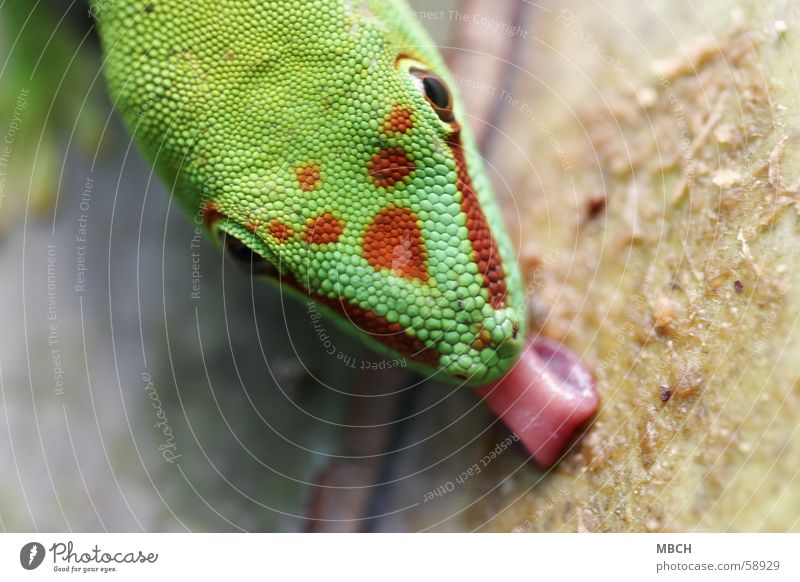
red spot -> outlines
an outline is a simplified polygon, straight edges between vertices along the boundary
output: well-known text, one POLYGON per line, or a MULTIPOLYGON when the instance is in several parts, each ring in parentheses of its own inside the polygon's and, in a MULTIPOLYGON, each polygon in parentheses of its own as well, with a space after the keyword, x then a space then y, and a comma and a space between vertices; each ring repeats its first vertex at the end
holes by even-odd
POLYGON ((274 219, 268 226, 268 231, 271 237, 280 243, 284 242, 293 236, 294 234, 293 230, 288 226, 278 219, 274 219))
POLYGON ((363 256, 376 270, 389 269, 399 276, 412 280, 427 281, 428 275, 424 245, 418 223, 418 216, 412 211, 406 208, 389 207, 381 210, 367 228, 363 244, 363 256))
POLYGON ((332 244, 337 242, 343 231, 345 223, 328 212, 316 218, 309 218, 307 222, 304 234, 305 241, 311 244, 332 244))
POLYGON ((411 130, 413 127, 412 111, 398 104, 396 104, 386 121, 384 125, 384 132, 389 133, 404 134, 411 130))
POLYGON ((447 141, 455 159, 457 170, 457 187, 462 195, 461 207, 463 212, 467 215, 467 225, 468 233, 473 249, 474 258, 484 279, 483 286, 488 290, 489 302, 494 309, 500 309, 506 306, 505 299, 507 290, 505 276, 498 248, 484 214, 468 173, 459 131, 456 131, 447 141))
POLYGON ((210 202, 201 204, 199 211, 200 214, 206 227, 210 229, 217 221, 224 219, 224 215, 220 212, 215 204, 210 202))
POLYGON ((372 156, 367 168, 374 184, 378 187, 389 188, 402 181, 412 174, 416 169, 414 164, 409 158, 405 150, 399 146, 382 150, 372 156))
POLYGON ((321 187, 322 183, 321 178, 321 169, 319 165, 311 163, 298 166, 295 170, 300 188, 304 191, 308 192, 313 191, 321 187))

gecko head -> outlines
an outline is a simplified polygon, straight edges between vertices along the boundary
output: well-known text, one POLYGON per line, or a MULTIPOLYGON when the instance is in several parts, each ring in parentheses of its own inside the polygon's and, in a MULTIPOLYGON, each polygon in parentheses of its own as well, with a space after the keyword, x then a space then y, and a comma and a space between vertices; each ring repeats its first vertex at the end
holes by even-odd
MULTIPOLYGON (((415 48, 385 26, 393 19, 342 14, 348 25, 335 28, 343 38, 327 38, 326 50, 300 43, 283 47, 279 59, 265 59, 250 63, 225 107, 208 114, 211 119, 239 116, 241 123, 226 131, 222 144, 205 148, 212 153, 204 168, 213 193, 203 206, 203 216, 233 260, 255 275, 264 276, 318 303, 371 345, 441 379, 473 385, 488 383, 505 373, 517 360, 524 344, 525 327, 523 297, 513 251, 469 131, 452 79, 435 51, 415 48)), ((211 130, 201 136, 205 146, 217 135, 211 130)))

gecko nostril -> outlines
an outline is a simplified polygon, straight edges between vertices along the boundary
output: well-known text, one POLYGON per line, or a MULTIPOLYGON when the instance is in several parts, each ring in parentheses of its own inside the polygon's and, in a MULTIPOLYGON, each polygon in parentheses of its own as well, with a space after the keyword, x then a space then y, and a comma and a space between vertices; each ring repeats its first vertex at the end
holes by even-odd
POLYGON ((482 326, 481 326, 477 334, 476 333, 476 338, 471 345, 472 348, 480 351, 489 347, 493 345, 492 337, 490 332, 482 326))

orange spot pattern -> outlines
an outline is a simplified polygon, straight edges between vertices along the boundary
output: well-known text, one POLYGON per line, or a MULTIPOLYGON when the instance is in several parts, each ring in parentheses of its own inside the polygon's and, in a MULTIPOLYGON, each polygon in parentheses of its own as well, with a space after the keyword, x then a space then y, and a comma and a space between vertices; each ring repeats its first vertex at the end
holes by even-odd
POLYGON ((402 181, 413 173, 416 168, 404 149, 400 147, 385 148, 372 156, 367 168, 374 184, 378 187, 389 188, 402 181))
POLYGON ((275 219, 269 224, 268 229, 270 236, 278 242, 283 243, 294 235, 293 230, 288 226, 278 219, 275 219))
POLYGON ((462 145, 460 139, 460 134, 457 130, 447 141, 454 156, 457 168, 457 187, 462 195, 461 209, 467 216, 467 230, 473 249, 474 257, 484 278, 483 285, 488 291, 490 305, 496 310, 505 307, 505 298, 507 290, 504 271, 496 242, 493 237, 468 173, 462 145))
POLYGON ((322 183, 321 178, 321 169, 319 165, 310 163, 301 165, 296 168, 296 173, 299 185, 302 190, 308 192, 313 191, 321 187, 322 183))
POLYGON ((403 134, 408 132, 413 126, 412 111, 398 104, 399 105, 395 105, 384 126, 385 133, 392 133, 403 134))
POLYGON ((389 207, 381 210, 367 228, 363 244, 363 256, 376 270, 389 269, 399 276, 412 280, 418 280, 425 282, 428 278, 426 255, 417 216, 414 212, 406 208, 389 207))
POLYGON ((309 218, 304 232, 304 239, 310 244, 318 244, 323 245, 336 243, 343 232, 344 226, 344 222, 329 213, 325 213, 316 218, 309 218))

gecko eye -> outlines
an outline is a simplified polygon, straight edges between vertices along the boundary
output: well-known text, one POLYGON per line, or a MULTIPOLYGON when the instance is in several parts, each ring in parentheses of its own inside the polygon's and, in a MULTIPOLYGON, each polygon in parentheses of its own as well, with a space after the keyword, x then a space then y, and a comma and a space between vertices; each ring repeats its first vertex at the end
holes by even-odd
POLYGON ((238 239, 230 234, 220 231, 220 238, 226 253, 230 260, 241 269, 254 275, 263 276, 271 276, 278 277, 279 273, 275 266, 264 258, 253 251, 246 245, 238 239))
POLYGON ((452 95, 446 84, 440 77, 429 71, 417 68, 411 68, 409 71, 417 86, 431 105, 441 120, 447 123, 453 123, 455 119, 453 112, 453 100, 452 95))

